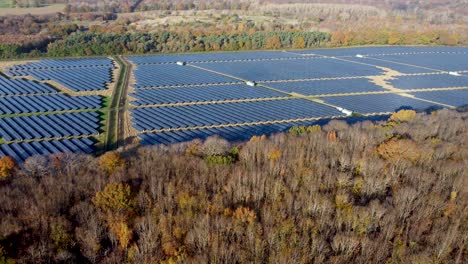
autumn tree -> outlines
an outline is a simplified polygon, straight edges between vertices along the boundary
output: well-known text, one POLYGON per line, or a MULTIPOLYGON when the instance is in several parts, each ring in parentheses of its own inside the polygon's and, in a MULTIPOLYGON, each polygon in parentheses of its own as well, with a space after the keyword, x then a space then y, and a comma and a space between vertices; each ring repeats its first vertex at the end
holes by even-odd
POLYGON ((16 166, 16 163, 14 159, 8 156, 7 156, 0 158, 0 179, 5 178, 9 176, 13 173, 16 166))
POLYGON ((131 189, 129 185, 124 183, 110 183, 105 186, 104 190, 99 192, 94 196, 92 200, 94 205, 104 211, 108 211, 121 212, 131 210, 134 206, 134 202, 131 195, 131 189))
POLYGON ((304 38, 302 36, 298 36, 293 38, 293 43, 292 47, 295 49, 304 49, 306 46, 304 38))
POLYGON ((281 40, 279 36, 275 35, 276 36, 272 36, 268 38, 267 37, 266 44, 265 48, 268 49, 280 49, 282 47, 281 40))
POLYGON ((391 115, 390 119, 391 121, 400 122, 408 122, 412 120, 416 117, 416 112, 413 110, 401 110, 391 115))
POLYGON ((99 163, 102 169, 104 169, 109 175, 112 174, 117 171, 124 168, 125 164, 124 160, 118 152, 114 151, 110 152, 107 152, 99 158, 99 163))

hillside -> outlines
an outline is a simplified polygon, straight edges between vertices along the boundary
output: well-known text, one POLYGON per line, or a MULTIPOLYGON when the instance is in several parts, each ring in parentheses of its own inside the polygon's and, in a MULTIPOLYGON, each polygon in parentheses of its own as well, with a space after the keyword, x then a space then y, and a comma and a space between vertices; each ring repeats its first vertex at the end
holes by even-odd
POLYGON ((0 161, 1 182, 0 211, 0 260, 19 262, 116 263, 204 263, 208 262, 267 263, 462 263, 466 257, 467 198, 466 194, 467 126, 468 113, 442 110, 429 114, 416 114, 412 111, 401 111, 382 123, 361 122, 350 125, 342 121, 333 121, 322 127, 297 127, 286 133, 267 138, 255 137, 245 144, 232 145, 218 138, 167 147, 141 148, 122 153, 112 152, 99 158, 77 155, 31 158, 20 167, 15 167, 5 158, 0 161))

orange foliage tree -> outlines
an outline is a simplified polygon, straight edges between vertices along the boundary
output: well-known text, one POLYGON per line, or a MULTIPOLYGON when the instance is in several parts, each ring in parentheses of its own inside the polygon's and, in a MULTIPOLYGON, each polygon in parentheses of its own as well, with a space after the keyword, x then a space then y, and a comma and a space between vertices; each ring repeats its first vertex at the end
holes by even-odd
POLYGON ((269 37, 266 41, 266 48, 269 49, 280 49, 282 47, 281 40, 279 36, 271 36, 273 37, 269 37))
POLYGON ((124 168, 125 164, 124 160, 118 152, 107 152, 99 158, 99 163, 101 167, 102 168, 109 174, 111 174, 115 172, 120 169, 124 168))
POLYGON ((0 159, 0 178, 5 178, 11 175, 15 168, 16 167, 16 163, 14 159, 8 156, 1 158, 0 159))

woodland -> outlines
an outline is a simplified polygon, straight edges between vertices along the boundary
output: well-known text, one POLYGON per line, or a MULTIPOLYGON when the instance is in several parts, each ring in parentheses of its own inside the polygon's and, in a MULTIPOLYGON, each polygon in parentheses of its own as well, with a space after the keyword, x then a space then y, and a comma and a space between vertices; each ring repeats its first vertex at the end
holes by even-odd
POLYGON ((464 263, 467 258, 467 142, 467 112, 447 110, 425 113, 403 110, 380 122, 361 121, 350 124, 343 120, 334 120, 321 126, 295 127, 282 134, 254 137, 246 143, 231 143, 216 137, 171 146, 141 147, 125 151, 110 152, 100 157, 82 155, 36 156, 19 165, 9 158, 0 159, 0 263, 299 263, 464 263))

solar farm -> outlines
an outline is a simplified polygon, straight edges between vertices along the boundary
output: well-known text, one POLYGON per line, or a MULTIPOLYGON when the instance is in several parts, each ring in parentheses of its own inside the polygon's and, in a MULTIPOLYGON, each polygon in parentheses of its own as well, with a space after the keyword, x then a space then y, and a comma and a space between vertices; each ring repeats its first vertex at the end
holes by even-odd
POLYGON ((9 156, 18 161, 23 161, 34 155, 49 155, 65 153, 93 153, 104 131, 102 119, 103 114, 106 110, 104 106, 105 96, 103 91, 110 90, 108 86, 113 80, 114 61, 107 58, 99 58, 97 59, 55 59, 30 62, 6 67, 0 75, 0 156, 9 156))
MULTIPOLYGON (((421 111, 444 108, 464 108, 468 106, 468 48, 448 47, 370 47, 361 48, 279 51, 129 56, 123 59, 129 66, 128 82, 125 86, 124 97, 129 97, 117 108, 125 114, 118 117, 119 126, 123 126, 121 140, 132 138, 144 145, 154 145, 180 143, 216 135, 231 141, 244 141, 255 135, 269 135, 285 131, 293 126, 323 124, 332 119, 354 120, 383 118, 401 109, 412 109, 421 111)), ((104 102, 116 96, 114 84, 120 75, 118 62, 111 58, 87 58, 83 59, 49 59, 4 67, 0 80, 0 156, 8 155, 20 161, 37 154, 53 154, 67 152, 94 153, 102 142, 102 135, 107 133, 106 114, 112 111, 104 102)))

